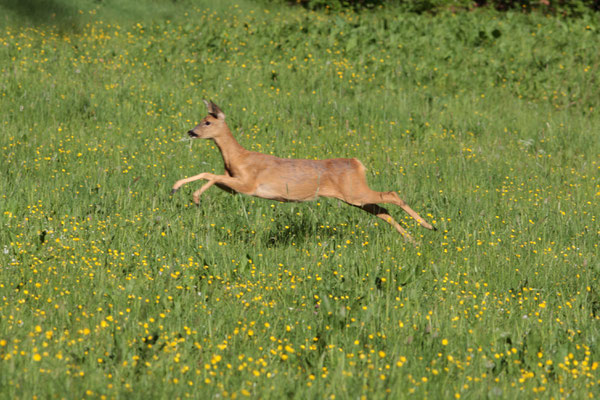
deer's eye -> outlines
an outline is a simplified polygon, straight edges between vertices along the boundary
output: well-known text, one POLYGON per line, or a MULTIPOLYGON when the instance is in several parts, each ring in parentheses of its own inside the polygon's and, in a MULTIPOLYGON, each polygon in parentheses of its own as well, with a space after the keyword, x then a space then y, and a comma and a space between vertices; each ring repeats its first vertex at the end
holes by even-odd
POLYGON ((209 121, 207 121, 203 124, 206 126, 211 125, 211 122, 209 121))

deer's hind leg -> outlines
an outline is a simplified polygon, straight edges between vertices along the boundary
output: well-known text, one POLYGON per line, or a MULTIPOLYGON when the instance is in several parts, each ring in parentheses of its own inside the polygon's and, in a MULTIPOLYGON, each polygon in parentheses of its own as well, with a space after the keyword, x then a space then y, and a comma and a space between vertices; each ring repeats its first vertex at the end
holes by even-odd
POLYGON ((400 226, 398 222, 393 219, 393 218, 386 209, 376 204, 367 204, 363 205, 355 206, 369 213, 374 215, 390 224, 408 241, 412 244, 416 246, 416 242, 408 232, 400 226))
POLYGON ((390 191, 392 192, 375 192, 382 200, 379 202, 395 204, 399 206, 414 219, 422 226, 428 229, 433 230, 437 229, 427 222, 416 212, 402 200, 396 192, 390 191))
POLYGON ((428 229, 436 230, 433 226, 427 222, 416 212, 401 199, 397 193, 392 191, 388 192, 381 192, 375 191, 368 187, 366 180, 358 184, 358 188, 355 187, 353 192, 346 194, 344 201, 357 206, 381 203, 395 204, 400 207, 422 226, 428 229))

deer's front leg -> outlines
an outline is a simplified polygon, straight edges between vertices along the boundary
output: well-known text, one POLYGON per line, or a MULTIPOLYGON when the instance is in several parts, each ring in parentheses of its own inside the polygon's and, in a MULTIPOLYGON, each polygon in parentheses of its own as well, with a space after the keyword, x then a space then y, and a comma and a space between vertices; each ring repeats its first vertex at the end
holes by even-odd
POLYGON ((220 184, 226 186, 234 192, 242 193, 246 194, 250 194, 251 188, 251 184, 242 180, 238 178, 232 177, 228 175, 220 175, 206 174, 204 179, 208 179, 209 181, 193 194, 193 200, 196 205, 199 205, 200 199, 200 195, 214 184, 220 184))
POLYGON ((197 175, 183 179, 177 181, 172 188, 172 192, 170 193, 174 194, 179 188, 185 184, 199 180, 204 179, 210 179, 210 177, 214 177, 215 175, 214 174, 206 173, 202 173, 197 175))
POLYGON ((200 203, 200 195, 209 188, 216 183, 216 179, 212 179, 201 187, 201 188, 193 193, 193 201, 198 207, 200 203))

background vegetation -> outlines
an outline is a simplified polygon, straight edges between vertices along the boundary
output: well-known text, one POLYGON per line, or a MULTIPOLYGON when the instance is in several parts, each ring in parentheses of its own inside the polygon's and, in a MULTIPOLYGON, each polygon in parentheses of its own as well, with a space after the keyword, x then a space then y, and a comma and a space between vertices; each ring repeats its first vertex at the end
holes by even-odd
POLYGON ((536 12, 497 12, 492 9, 418 14, 377 8, 368 12, 315 12, 302 7, 245 2, 26 1, 2 3, 0 23, 0 169, 0 393, 7 398, 101 397, 154 398, 199 397, 398 398, 595 397, 598 392, 600 296, 598 289, 600 129, 598 86, 599 28, 595 13, 567 19, 536 12), (284 204, 208 190, 199 209, 191 205, 192 183, 171 198, 170 187, 178 179, 205 171, 222 172, 220 154, 210 141, 187 141, 184 133, 205 115, 203 97, 219 103, 242 146, 284 157, 359 157, 367 167, 373 188, 395 191, 440 231, 425 231, 396 208, 390 210, 422 244, 413 249, 393 229, 360 211, 328 199, 305 204, 284 204))
POLYGON ((574 17, 600 10, 600 1, 596 0, 480 0, 280 0, 289 4, 301 5, 310 9, 320 9, 339 10, 349 8, 360 10, 384 6, 389 9, 397 11, 423 13, 434 13, 446 11, 466 11, 484 7, 494 9, 499 11, 516 10, 524 12, 533 12, 574 17))

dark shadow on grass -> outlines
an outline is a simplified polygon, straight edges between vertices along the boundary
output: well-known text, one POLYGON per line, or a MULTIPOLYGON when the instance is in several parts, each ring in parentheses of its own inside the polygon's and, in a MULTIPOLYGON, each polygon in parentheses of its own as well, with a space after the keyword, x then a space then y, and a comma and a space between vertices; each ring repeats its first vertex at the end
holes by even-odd
POLYGON ((59 0, 0 0, 0 13, 4 10, 11 11, 36 26, 43 25, 56 26, 65 31, 72 31, 78 29, 78 10, 70 6, 65 4, 59 0))
POLYGON ((292 220, 285 221, 287 222, 287 229, 285 223, 276 223, 274 227, 264 232, 262 240, 269 247, 289 246, 292 242, 299 243, 305 242, 308 237, 314 236, 316 230, 316 226, 305 218, 299 217, 292 220))
POLYGON ((269 229, 264 231, 260 240, 269 247, 287 246, 292 244, 301 245, 307 242, 314 242, 316 238, 326 238, 331 239, 340 238, 344 235, 340 230, 329 227, 325 228, 307 216, 294 216, 282 221, 278 221, 269 229))

